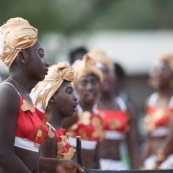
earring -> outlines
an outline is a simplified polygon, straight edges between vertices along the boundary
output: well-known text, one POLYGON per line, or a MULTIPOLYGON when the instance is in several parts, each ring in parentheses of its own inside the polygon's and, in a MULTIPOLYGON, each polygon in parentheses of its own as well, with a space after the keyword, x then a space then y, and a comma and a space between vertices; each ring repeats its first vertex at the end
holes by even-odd
POLYGON ((26 61, 24 60, 22 60, 22 64, 25 65, 26 65, 26 61))

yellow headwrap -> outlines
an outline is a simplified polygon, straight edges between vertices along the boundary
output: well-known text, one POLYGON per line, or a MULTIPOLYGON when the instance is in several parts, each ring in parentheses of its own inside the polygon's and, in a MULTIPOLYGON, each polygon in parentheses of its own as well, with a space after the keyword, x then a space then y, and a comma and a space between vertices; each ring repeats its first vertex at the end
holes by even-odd
POLYGON ((1 60, 6 64, 8 68, 10 67, 12 63, 15 59, 19 52, 23 49, 28 48, 32 46, 36 43, 38 39, 37 38, 38 30, 30 25, 28 21, 22 18, 18 17, 16 18, 12 18, 7 21, 6 24, 2 25, 0 28, 0 60, 1 60))
POLYGON ((112 60, 108 57, 105 51, 94 49, 96 50, 92 50, 88 53, 90 57, 94 59, 97 63, 106 64, 111 68, 114 68, 114 64, 112 60))
POLYGON ((96 63, 87 53, 86 56, 85 54, 82 60, 78 60, 74 63, 73 67, 75 71, 75 77, 73 81, 74 86, 75 86, 79 83, 78 82, 81 78, 81 77, 92 74, 96 75, 99 79, 100 82, 102 82, 102 77, 103 79, 101 71, 97 68, 96 63))
POLYGON ((74 71, 72 67, 70 66, 68 62, 61 62, 56 65, 54 65, 50 67, 49 68, 48 74, 46 75, 44 80, 38 83, 35 87, 32 92, 37 95, 36 99, 34 104, 37 106, 40 102, 41 104, 43 109, 45 110, 51 97, 52 97, 61 85, 62 84, 64 80, 71 82, 73 81, 74 77, 74 71))
POLYGON ((163 62, 169 65, 173 72, 173 54, 166 53, 168 54, 162 54, 156 58, 154 62, 155 64, 159 62, 163 62))

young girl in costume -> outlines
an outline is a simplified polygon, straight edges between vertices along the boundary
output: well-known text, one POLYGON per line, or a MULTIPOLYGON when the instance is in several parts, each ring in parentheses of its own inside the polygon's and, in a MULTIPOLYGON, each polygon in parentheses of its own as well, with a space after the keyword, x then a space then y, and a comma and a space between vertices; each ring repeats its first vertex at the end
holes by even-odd
POLYGON ((71 84, 74 78, 74 71, 72 67, 70 67, 69 63, 65 62, 61 62, 56 65, 50 66, 48 73, 43 81, 39 82, 32 91, 32 96, 34 103, 37 107, 40 110, 46 114, 50 120, 47 123, 48 127, 52 130, 52 137, 54 138, 49 138, 40 148, 40 155, 45 157, 49 157, 61 159, 70 159, 74 156, 75 149, 69 145, 68 136, 65 129, 62 129, 61 125, 64 118, 72 116, 76 113, 76 108, 78 103, 77 98, 74 92, 73 86, 71 84))
POLYGON ((104 129, 106 133, 104 140, 100 143, 99 148, 100 168, 103 170, 124 170, 129 169, 129 157, 130 159, 130 163, 132 168, 137 168, 137 151, 135 151, 137 147, 137 138, 136 138, 134 118, 130 113, 126 104, 121 97, 117 96, 115 92, 115 83, 116 83, 115 79, 114 66, 113 62, 107 55, 104 51, 100 50, 93 50, 88 53, 90 57, 96 61, 98 68, 102 71, 103 75, 103 80, 101 90, 101 94, 97 103, 97 108, 101 113, 104 123, 104 129))
MULTIPOLYGON (((147 132, 147 136, 146 141, 144 147, 144 161, 143 166, 144 164, 144 169, 154 169, 158 168, 167 169, 171 166, 173 165, 173 161, 168 160, 162 165, 160 161, 162 160, 162 162, 167 159, 166 158, 166 152, 164 153, 162 149, 163 145, 162 147, 162 142, 172 136, 171 133, 172 133, 169 128, 173 114, 173 93, 172 89, 173 67, 173 55, 171 54, 166 54, 159 56, 154 62, 154 63, 150 73, 150 78, 149 80, 151 85, 155 90, 155 92, 148 97, 146 104, 146 114, 144 118, 144 121, 147 132)), ((169 151, 171 146, 172 145, 168 146, 166 150, 169 151)), ((171 156, 171 160, 172 160, 173 156, 171 156)))

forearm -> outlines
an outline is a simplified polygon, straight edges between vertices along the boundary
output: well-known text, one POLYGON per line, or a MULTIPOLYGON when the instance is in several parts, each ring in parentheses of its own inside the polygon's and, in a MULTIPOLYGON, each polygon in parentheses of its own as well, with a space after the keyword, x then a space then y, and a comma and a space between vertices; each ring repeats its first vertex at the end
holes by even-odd
POLYGON ((48 158, 40 157, 39 160, 39 168, 40 172, 50 172, 48 173, 52 172, 56 172, 56 168, 58 164, 58 160, 54 158, 48 158))
POLYGON ((173 144, 172 135, 169 135, 164 142, 163 142, 161 147, 157 150, 156 155, 156 161, 154 166, 153 169, 158 169, 162 163, 166 160, 171 153, 173 153, 172 144, 173 144))
POLYGON ((131 167, 134 169, 138 169, 139 168, 139 164, 137 156, 137 151, 136 147, 133 148, 132 146, 129 150, 130 160, 131 167))
POLYGON ((45 158, 41 157, 39 158, 40 164, 39 163, 40 172, 50 172, 48 173, 52 172, 63 173, 61 172, 66 173, 70 172, 73 173, 77 173, 75 172, 79 171, 79 173, 81 173, 85 171, 75 162, 71 160, 60 159, 50 158, 45 158))
POLYGON ((159 167, 161 164, 162 163, 166 160, 169 155, 173 153, 173 147, 172 149, 173 141, 173 137, 172 133, 173 129, 173 119, 172 117, 171 122, 169 128, 169 133, 166 138, 162 143, 160 148, 157 150, 156 155, 156 162, 154 167, 155 169, 159 168, 159 167))
POLYGON ((142 158, 142 162, 143 164, 145 160, 152 154, 151 149, 151 144, 150 139, 147 139, 143 146, 142 152, 142 156, 141 160, 142 158))
POLYGON ((138 149, 138 139, 136 134, 134 130, 134 129, 131 128, 131 130, 127 135, 128 151, 129 151, 130 161, 131 167, 134 169, 138 169, 139 167, 138 151, 139 147, 138 149))

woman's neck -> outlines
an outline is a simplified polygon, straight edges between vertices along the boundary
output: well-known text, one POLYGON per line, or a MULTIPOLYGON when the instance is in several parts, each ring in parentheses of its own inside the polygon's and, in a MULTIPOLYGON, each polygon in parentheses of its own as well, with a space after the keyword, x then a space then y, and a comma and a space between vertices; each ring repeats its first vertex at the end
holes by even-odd
POLYGON ((115 93, 113 92, 102 92, 100 96, 100 99, 99 99, 102 103, 102 101, 105 102, 113 101, 115 96, 115 93))
POLYGON ((116 100, 115 98, 118 96, 114 93, 108 92, 110 93, 105 94, 107 93, 103 93, 101 94, 97 104, 98 108, 104 109, 107 110, 115 110, 119 109, 119 105, 116 100))
POLYGON ((35 85, 33 81, 30 80, 25 76, 21 74, 20 75, 10 74, 8 78, 8 79, 12 81, 22 90, 28 92, 26 93, 30 93, 32 89, 35 85))
POLYGON ((90 111, 88 112, 93 113, 93 110, 94 104, 92 103, 85 104, 79 101, 79 105, 81 106, 83 112, 84 111, 90 111))
POLYGON ((61 123, 62 125, 63 118, 59 115, 60 114, 56 112, 58 111, 54 111, 50 109, 48 109, 46 110, 46 114, 50 119, 51 126, 52 124, 54 128, 57 129, 61 129, 62 128, 61 123))
POLYGON ((162 88, 157 90, 158 95, 163 96, 169 96, 173 94, 172 89, 173 88, 168 87, 167 88, 163 88, 162 90, 162 88))

